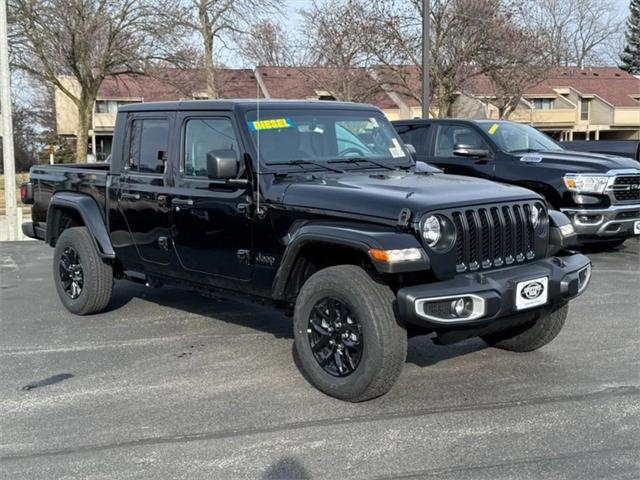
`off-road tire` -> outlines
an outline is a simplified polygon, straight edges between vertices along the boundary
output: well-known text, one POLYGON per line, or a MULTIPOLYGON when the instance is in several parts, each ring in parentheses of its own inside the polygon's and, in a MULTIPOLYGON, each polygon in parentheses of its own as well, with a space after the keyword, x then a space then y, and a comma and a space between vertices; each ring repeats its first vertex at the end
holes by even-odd
POLYGON ((530 323, 506 330, 495 332, 481 336, 482 340, 493 347, 516 352, 527 352, 537 350, 552 341, 559 333, 564 326, 569 309, 568 303, 551 310, 542 310, 537 313, 537 317, 530 323))
POLYGON ((333 397, 352 402, 359 402, 369 400, 387 393, 398 379, 406 359, 408 338, 407 333, 397 317, 395 296, 389 287, 379 279, 373 277, 360 267, 351 265, 340 265, 326 268, 312 275, 304 284, 299 293, 294 310, 294 352, 297 358, 297 364, 308 381, 321 391, 333 397), (361 327, 363 344, 362 356, 359 363, 353 372, 345 377, 336 377, 326 372, 314 358, 308 336, 309 320, 313 308, 317 302, 326 297, 333 297, 347 303, 356 316, 361 327))
POLYGON ((53 274, 55 286, 61 301, 67 310, 78 315, 86 315, 99 312, 105 309, 111 298, 113 286, 113 271, 112 266, 99 256, 92 238, 86 227, 72 227, 63 231, 56 243, 53 259, 53 274), (59 272, 61 255, 70 246, 78 255, 82 265, 83 279, 83 289, 77 298, 73 299, 66 292, 59 272))

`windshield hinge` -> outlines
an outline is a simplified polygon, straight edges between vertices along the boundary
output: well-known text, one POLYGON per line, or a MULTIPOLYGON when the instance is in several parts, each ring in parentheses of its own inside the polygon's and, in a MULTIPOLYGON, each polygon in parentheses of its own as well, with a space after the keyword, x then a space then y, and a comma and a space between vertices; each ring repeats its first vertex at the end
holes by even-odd
POLYGON ((397 220, 396 227, 403 230, 407 229, 410 223, 412 216, 412 211, 408 208, 403 208, 400 212, 397 220))

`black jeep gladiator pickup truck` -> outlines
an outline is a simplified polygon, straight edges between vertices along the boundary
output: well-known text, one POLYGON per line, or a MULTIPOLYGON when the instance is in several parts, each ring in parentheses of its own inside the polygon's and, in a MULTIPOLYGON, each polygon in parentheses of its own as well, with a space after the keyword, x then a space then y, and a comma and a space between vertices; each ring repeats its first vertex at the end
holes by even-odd
POLYGON ((562 211, 570 218, 582 244, 597 243, 602 247, 613 247, 621 244, 631 236, 640 234, 640 165, 637 161, 619 156, 565 150, 548 136, 529 126, 507 121, 479 120, 438 119, 434 120, 414 120, 393 122, 403 140, 417 149, 416 159, 436 166, 448 173, 480 177, 526 187, 542 195, 550 207, 562 211))
POLYGON ((564 324, 570 300, 585 291, 590 279, 590 262, 585 256, 564 250, 560 256, 548 256, 549 247, 564 248, 576 238, 566 216, 547 209, 541 196, 529 190, 468 177, 445 175, 426 165, 417 165, 383 113, 373 106, 332 102, 252 101, 198 101, 136 104, 119 109, 110 165, 44 165, 32 167, 30 180, 22 188, 23 201, 32 203, 32 222, 22 226, 26 234, 54 246, 53 277, 61 301, 68 310, 81 316, 107 308, 114 278, 146 281, 151 287, 171 282, 217 295, 267 302, 293 315, 295 350, 303 373, 318 389, 349 402, 366 400, 386 393, 398 378, 406 356, 408 335, 431 333, 438 343, 451 343, 477 335, 491 345, 515 351, 529 351, 542 347, 556 336, 564 324))

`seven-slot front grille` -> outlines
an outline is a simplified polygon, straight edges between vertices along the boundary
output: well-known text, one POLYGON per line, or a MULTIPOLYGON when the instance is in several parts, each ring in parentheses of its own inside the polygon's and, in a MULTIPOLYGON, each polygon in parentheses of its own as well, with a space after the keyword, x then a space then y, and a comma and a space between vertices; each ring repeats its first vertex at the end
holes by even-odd
MULTIPOLYGON (((535 255, 535 239, 536 235, 531 220, 531 210, 534 204, 515 204, 508 205, 479 207, 457 211, 451 213, 456 232, 455 250, 456 254, 456 269, 460 272, 493 268, 534 259, 535 255)), ((537 206, 542 210, 541 205, 537 206)))
POLYGON ((613 190, 614 196, 617 201, 629 201, 640 200, 640 175, 629 175, 625 176, 619 176, 614 179, 613 190))

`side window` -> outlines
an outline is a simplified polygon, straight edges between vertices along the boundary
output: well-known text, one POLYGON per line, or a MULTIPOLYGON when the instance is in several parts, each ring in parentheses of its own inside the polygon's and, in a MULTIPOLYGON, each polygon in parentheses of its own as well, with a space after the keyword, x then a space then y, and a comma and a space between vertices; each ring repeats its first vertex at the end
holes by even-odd
POLYGON ((207 178, 207 153, 213 150, 233 150, 238 156, 239 150, 231 119, 221 118, 201 118, 188 120, 185 127, 184 162, 184 174, 187 176, 194 176, 207 178))
POLYGON ((404 125, 399 127, 398 128, 398 132, 402 139, 405 143, 413 145, 419 155, 427 155, 427 149, 426 136, 428 131, 429 125, 404 125))
POLYGON ((488 147, 478 132, 466 126, 454 125, 438 125, 435 141, 434 157, 454 157, 454 150, 456 145, 463 145, 475 148, 487 149, 488 147))
POLYGON ((136 172, 162 174, 164 170, 168 147, 169 127, 168 119, 135 119, 131 124, 129 142, 129 149, 128 170, 136 172))

